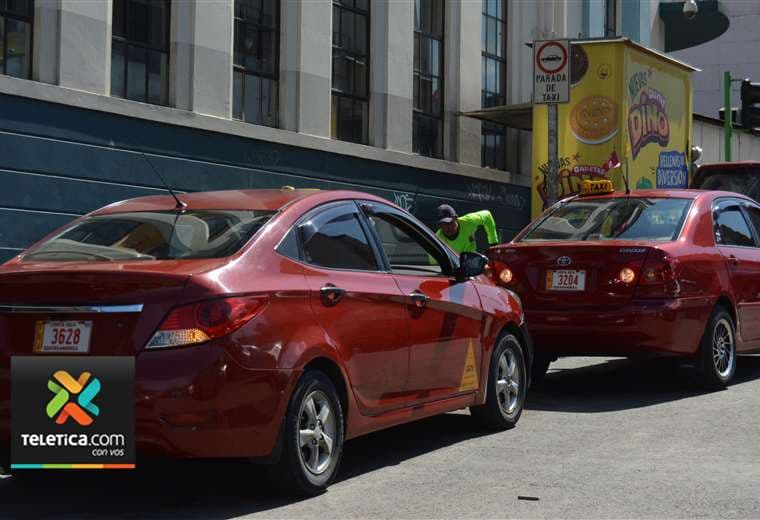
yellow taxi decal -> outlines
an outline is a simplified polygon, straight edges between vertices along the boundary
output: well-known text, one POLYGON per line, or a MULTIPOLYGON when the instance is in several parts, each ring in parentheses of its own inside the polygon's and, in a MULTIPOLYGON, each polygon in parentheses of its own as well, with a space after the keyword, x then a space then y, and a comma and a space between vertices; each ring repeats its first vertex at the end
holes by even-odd
POLYGON ((472 341, 470 341, 468 347, 467 355, 465 361, 463 372, 460 382, 459 391, 477 390, 479 387, 479 383, 477 373, 476 361, 472 341))

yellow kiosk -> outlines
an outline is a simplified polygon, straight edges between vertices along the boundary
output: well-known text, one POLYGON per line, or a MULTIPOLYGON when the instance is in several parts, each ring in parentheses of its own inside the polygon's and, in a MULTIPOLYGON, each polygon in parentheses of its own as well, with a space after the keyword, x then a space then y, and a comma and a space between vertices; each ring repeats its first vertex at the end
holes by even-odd
MULTIPOLYGON (((697 69, 624 38, 609 40, 573 41, 571 51, 571 77, 570 102, 558 105, 559 194, 560 198, 579 192, 582 181, 610 179, 618 190, 624 189, 623 175, 627 174, 631 189, 672 188, 686 188, 689 183, 692 113, 691 73, 697 69)), ((546 177, 549 169, 548 150, 547 105, 533 105, 532 176, 532 217, 536 216, 544 209, 546 200, 546 177)))

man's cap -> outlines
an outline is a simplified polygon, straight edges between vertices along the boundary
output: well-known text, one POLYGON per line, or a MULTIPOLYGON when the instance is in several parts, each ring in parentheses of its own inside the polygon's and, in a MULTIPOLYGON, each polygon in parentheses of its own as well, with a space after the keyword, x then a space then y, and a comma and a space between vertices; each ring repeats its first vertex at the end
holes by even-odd
POLYGON ((443 204, 437 207, 438 224, 451 223, 457 218, 457 214, 453 207, 447 204, 443 204))

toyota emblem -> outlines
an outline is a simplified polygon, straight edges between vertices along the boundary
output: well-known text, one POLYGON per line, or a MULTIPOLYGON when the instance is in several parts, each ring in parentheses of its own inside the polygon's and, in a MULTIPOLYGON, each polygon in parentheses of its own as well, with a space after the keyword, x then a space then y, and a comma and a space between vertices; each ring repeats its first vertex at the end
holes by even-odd
POLYGON ((561 266, 567 266, 571 264, 572 262, 571 258, 568 256, 562 256, 557 259, 557 264, 561 266))

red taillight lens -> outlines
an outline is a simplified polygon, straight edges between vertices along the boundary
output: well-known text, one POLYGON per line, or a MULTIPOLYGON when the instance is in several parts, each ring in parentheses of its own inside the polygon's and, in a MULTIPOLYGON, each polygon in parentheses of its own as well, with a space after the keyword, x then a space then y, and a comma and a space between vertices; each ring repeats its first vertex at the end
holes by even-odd
POLYGON ((658 249, 654 249, 649 252, 641 270, 635 296, 641 298, 658 298, 677 297, 680 291, 679 285, 676 279, 672 261, 670 257, 664 252, 658 249))
POLYGON ((496 260, 491 262, 493 267, 492 268, 492 279, 498 284, 506 286, 512 284, 514 281, 514 274, 512 270, 510 270, 506 263, 496 260))
POLYGON ((266 299, 259 297, 235 297, 225 299, 211 300, 183 306, 173 309, 147 344, 145 348, 162 348, 201 343, 230 333, 239 328, 261 311, 266 303, 266 299))

